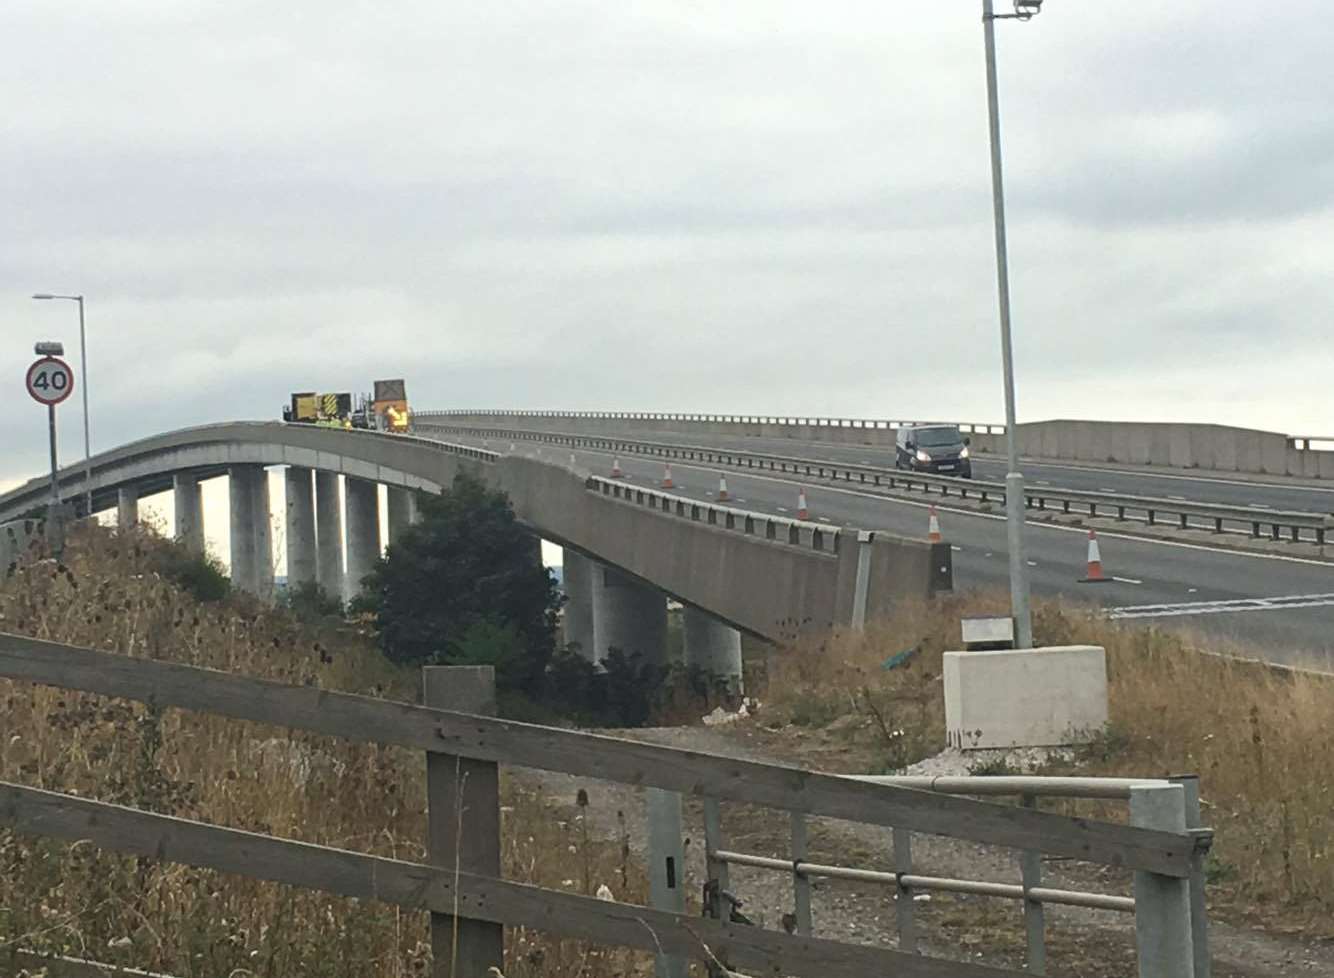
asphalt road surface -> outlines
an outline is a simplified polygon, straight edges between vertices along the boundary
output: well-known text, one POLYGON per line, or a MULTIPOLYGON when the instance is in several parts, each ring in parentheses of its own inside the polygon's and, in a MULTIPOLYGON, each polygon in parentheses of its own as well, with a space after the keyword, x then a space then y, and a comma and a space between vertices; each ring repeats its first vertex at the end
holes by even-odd
MULTIPOLYGON (((1170 541, 1149 541, 1110 532, 1099 534, 1105 572, 1114 578, 1109 584, 1079 584, 1086 570, 1086 531, 1030 522, 1026 540, 1034 596, 1100 605, 1116 618, 1205 633, 1221 651, 1240 651, 1285 663, 1334 669, 1334 564, 1279 554, 1256 554, 1170 541)), ((969 512, 938 505, 944 536, 952 544, 956 589, 1008 592, 1008 560, 1004 516, 969 512)), ((812 521, 886 531, 920 539, 927 533, 927 503, 881 496, 861 489, 807 486, 812 521)), ((732 506, 795 518, 799 481, 793 476, 726 471, 732 506)), ((716 497, 719 471, 675 460, 672 464, 675 494, 707 501, 716 497)), ((876 460, 875 450, 779 441, 790 454, 844 460, 876 460)), ((657 488, 663 475, 662 461, 626 455, 619 460, 629 482, 657 488)), ((568 466, 570 449, 519 441, 515 452, 568 466)), ((611 457, 601 451, 575 450, 575 465, 583 472, 610 475, 611 457)), ((509 440, 492 438, 487 447, 508 452, 509 440)), ((446 440, 481 445, 482 439, 449 436, 446 440)), ((747 439, 746 443, 766 450, 777 446, 747 439)), ((1196 485, 1216 480, 1189 479, 1192 496, 1196 485)), ((1137 485, 1122 474, 1123 485, 1137 485)))

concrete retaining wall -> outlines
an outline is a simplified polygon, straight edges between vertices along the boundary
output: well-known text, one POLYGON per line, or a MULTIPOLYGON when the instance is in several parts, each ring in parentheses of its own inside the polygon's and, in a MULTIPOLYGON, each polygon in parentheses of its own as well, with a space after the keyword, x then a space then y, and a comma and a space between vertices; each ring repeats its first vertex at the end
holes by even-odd
MULTIPOLYGON (((1036 459, 1153 466, 1328 479, 1334 479, 1334 451, 1311 449, 1308 440, 1277 433, 1222 425, 1203 424, 1052 420, 1018 425, 1020 455, 1036 459)), ((799 441, 893 447, 898 426, 914 422, 864 419, 759 417, 753 416, 554 412, 449 412, 423 412, 463 425, 518 427, 596 435, 643 436, 647 441, 655 434, 748 436, 799 441)), ((1007 441, 1001 426, 960 423, 976 451, 1003 455, 1007 441)))

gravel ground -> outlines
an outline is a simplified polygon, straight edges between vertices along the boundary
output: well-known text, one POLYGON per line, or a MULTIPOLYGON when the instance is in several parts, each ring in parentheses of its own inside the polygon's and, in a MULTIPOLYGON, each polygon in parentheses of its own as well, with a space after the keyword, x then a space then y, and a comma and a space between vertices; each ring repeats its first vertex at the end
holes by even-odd
MULTIPOLYGON (((1013 901, 934 893, 921 895, 913 902, 923 953, 1021 968, 1025 962, 1021 912, 1013 901)), ((1087 978, 1134 976, 1133 919, 1127 915, 1075 908, 1048 907, 1047 918, 1049 973, 1087 978)), ((1334 978, 1334 947, 1215 924, 1211 933, 1216 978, 1334 978)), ((892 890, 874 885, 817 879, 812 886, 813 925, 817 936, 888 947, 897 947, 896 914, 892 890)), ((556 804, 572 807, 579 788, 587 790, 590 804, 583 811, 594 837, 617 839, 626 824, 632 849, 643 858, 646 842, 644 792, 629 786, 528 770, 514 774, 545 792, 556 804)), ((921 874, 1018 883, 1020 879, 1013 852, 952 839, 918 834, 913 837, 914 868, 921 874)), ((754 760, 789 761, 774 735, 749 721, 724 726, 659 728, 616 732, 620 736, 754 760)), ((890 870, 891 838, 887 829, 828 819, 811 819, 809 825, 811 859, 837 864, 890 870)), ((786 857, 789 827, 786 814, 751 806, 723 805, 724 833, 729 847, 762 855, 786 857)), ((792 909, 793 894, 789 875, 737 866, 731 873, 731 889, 744 903, 743 911, 758 925, 777 930, 792 909)), ((1043 867, 1044 885, 1129 894, 1129 873, 1076 863, 1048 862, 1043 867)), ((686 842, 686 889, 692 913, 697 913, 705 875, 701 803, 689 799, 685 806, 686 842)), ((949 752, 913 765, 908 774, 966 774, 976 759, 949 752)), ((1013 766, 1027 768, 1042 762, 1042 752, 1025 752, 1008 760, 1013 766)))

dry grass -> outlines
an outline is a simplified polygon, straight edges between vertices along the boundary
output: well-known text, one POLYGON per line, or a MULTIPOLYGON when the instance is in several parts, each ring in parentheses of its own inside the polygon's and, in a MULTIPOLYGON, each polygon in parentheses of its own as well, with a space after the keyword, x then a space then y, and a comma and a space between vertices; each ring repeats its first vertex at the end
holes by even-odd
MULTIPOLYGON (((405 750, 364 745, 0 680, 0 775, 3 779, 300 840, 410 860, 424 858, 424 764, 421 756, 405 750)), ((92 848, 0 832, 0 963, 16 947, 56 952, 186 976, 317 976, 418 975, 429 971, 429 939, 425 915, 182 867, 106 854, 92 848)), ((89 528, 73 539, 63 567, 49 561, 28 565, 0 585, 0 630, 290 682, 415 701, 416 674, 390 668, 364 635, 339 625, 310 626, 242 597, 202 605, 154 572, 165 544, 150 533, 115 534, 89 528)), ((605 881, 620 898, 643 902, 644 874, 620 845, 587 839, 574 808, 560 808, 508 778, 504 788, 503 864, 507 878, 578 891, 605 881)), ((642 972, 644 956, 596 949, 515 929, 508 932, 510 978, 563 975, 608 978, 642 972)))
MULTIPOLYGON (((1329 936, 1334 929, 1334 680, 1274 670, 1260 665, 1200 653, 1247 654, 1247 650, 1178 631, 1112 624, 1079 611, 1042 603, 1035 613, 1035 634, 1040 644, 1096 644, 1108 649, 1111 723, 1097 740, 1051 772, 1147 776, 1199 773, 1206 821, 1217 831, 1210 863, 1212 904, 1228 917, 1255 921, 1277 930, 1329 936)), ((944 748, 941 652, 957 646, 960 615, 1005 611, 1005 596, 967 596, 911 607, 862 635, 841 634, 772 654, 768 664, 767 705, 786 721, 838 731, 848 744, 846 767, 894 769, 944 748), (885 671, 886 659, 910 647, 919 649, 907 664, 885 671)), ((835 767, 832 755, 821 766, 835 767)))

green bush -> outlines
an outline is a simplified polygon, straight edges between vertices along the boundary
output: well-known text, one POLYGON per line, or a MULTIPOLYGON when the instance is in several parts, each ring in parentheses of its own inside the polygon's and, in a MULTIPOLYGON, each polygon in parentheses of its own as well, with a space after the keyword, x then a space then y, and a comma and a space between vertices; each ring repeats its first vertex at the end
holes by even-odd
POLYGON ((174 544, 162 548, 157 554, 155 562, 158 573, 179 586, 197 600, 203 602, 215 602, 227 597, 230 592, 230 580, 219 560, 212 555, 192 553, 182 546, 174 544))

